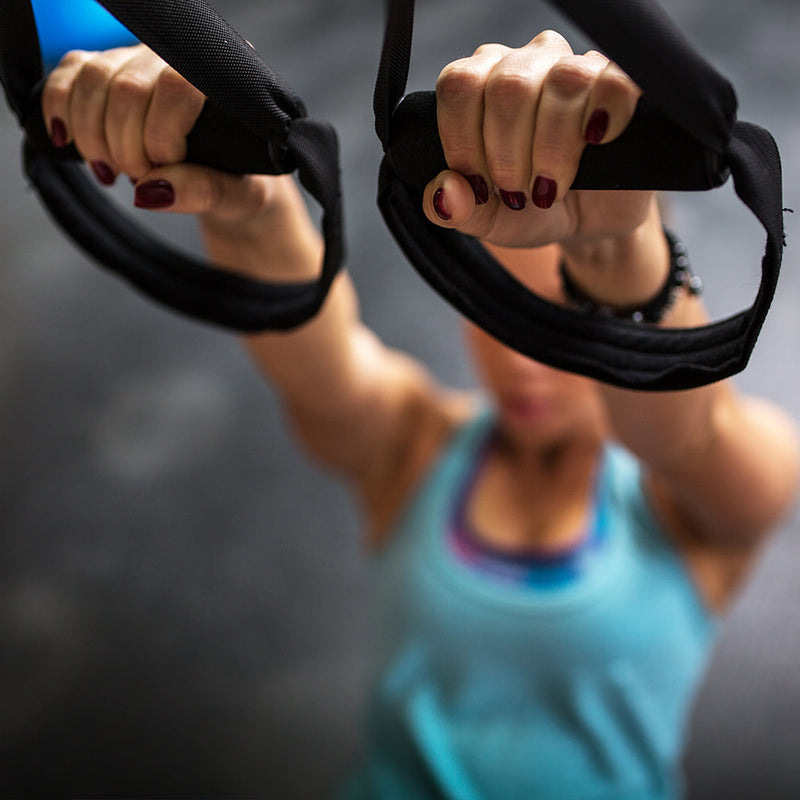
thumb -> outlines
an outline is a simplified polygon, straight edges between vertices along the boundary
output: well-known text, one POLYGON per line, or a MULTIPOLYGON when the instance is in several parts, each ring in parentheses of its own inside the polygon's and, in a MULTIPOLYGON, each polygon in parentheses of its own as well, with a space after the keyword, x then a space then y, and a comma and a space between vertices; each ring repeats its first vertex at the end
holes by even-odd
POLYGON ((423 210, 429 221, 441 227, 457 229, 465 233, 479 237, 485 235, 490 227, 496 211, 497 198, 487 191, 484 184, 483 192, 478 192, 473 184, 466 177, 455 171, 445 170, 427 184, 423 197, 423 210))
POLYGON ((139 208, 155 211, 165 211, 174 213, 212 215, 230 219, 243 218, 256 213, 268 203, 270 198, 270 178, 266 176, 244 175, 235 175, 193 164, 182 163, 156 167, 141 177, 135 184, 134 205, 139 208))

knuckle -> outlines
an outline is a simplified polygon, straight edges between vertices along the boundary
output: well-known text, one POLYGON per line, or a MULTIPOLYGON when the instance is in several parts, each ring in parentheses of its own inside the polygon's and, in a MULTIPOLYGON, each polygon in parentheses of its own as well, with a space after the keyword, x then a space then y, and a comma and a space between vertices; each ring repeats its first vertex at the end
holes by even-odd
POLYGON ((521 100, 528 97, 534 91, 529 75, 510 65, 506 65, 495 70, 487 81, 486 90, 487 103, 502 110, 506 108, 512 110, 517 108, 521 100))
POLYGON ((68 106, 70 94, 70 85, 59 82, 50 79, 45 86, 42 99, 44 103, 61 108, 68 106))
POLYGON ((84 50, 73 49, 65 53, 61 58, 57 67, 70 67, 79 66, 90 58, 93 54, 84 50))
POLYGON ((101 59, 92 59, 87 61, 81 66, 78 80, 84 91, 91 92, 105 87, 112 77, 112 70, 110 65, 101 59))
POLYGON ((630 77, 621 70, 617 69, 610 69, 604 71, 599 80, 600 87, 604 93, 612 97, 629 97, 633 98, 638 97, 641 92, 638 86, 634 83, 630 77))
POLYGON ((109 101, 116 104, 127 106, 138 101, 147 96, 149 92, 149 88, 143 78, 131 72, 121 72, 116 74, 110 79, 108 93, 109 101))
POLYGON ((192 85, 171 66, 165 66, 158 76, 158 91, 169 97, 176 97, 189 92, 199 95, 199 91, 195 89, 192 85))
POLYGON ((578 58, 565 58, 553 65, 547 75, 546 82, 549 88, 561 96, 571 97, 582 94, 590 88, 596 79, 596 75, 587 62, 578 58))
POLYGON ((531 40, 530 44, 537 47, 550 48, 559 48, 570 47, 567 41, 559 32, 549 29, 541 32, 531 40))
POLYGON ((596 62, 600 62, 607 65, 610 61, 606 55, 597 50, 592 49, 585 52, 584 57, 591 60, 596 62))
POLYGON ((472 56, 482 58, 488 56, 494 56, 506 52, 509 48, 497 43, 485 43, 478 46, 472 56))
POLYGON ((476 93, 482 90, 483 78, 476 66, 470 63, 467 58, 448 65, 442 70, 437 80, 436 87, 436 97, 449 103, 459 104, 459 101, 466 101, 476 93))

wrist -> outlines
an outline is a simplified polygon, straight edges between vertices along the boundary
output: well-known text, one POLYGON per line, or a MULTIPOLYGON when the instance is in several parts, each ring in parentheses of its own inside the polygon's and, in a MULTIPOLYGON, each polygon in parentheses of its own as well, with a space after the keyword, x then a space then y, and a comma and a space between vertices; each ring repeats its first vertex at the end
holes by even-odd
POLYGON ((645 220, 631 232, 621 235, 588 241, 573 241, 562 244, 563 263, 566 273, 582 294, 592 298, 596 305, 616 309, 626 309, 646 304, 656 296, 667 281, 671 266, 670 248, 665 236, 657 206, 654 201, 645 220))
POLYGON ((207 214, 200 217, 200 227, 204 243, 211 259, 221 266, 226 267, 256 279, 291 282, 314 280, 319 276, 323 254, 322 239, 309 216, 304 202, 293 181, 272 180, 265 187, 264 200, 254 212, 236 216, 207 214))
POLYGON ((638 323, 658 324, 664 322, 668 316, 674 316, 674 308, 681 294, 692 296, 700 295, 703 288, 703 281, 692 272, 683 242, 668 228, 664 227, 663 232, 669 247, 670 263, 667 278, 657 292, 648 301, 627 306, 610 306, 600 303, 580 289, 567 272, 563 259, 560 263, 560 269, 563 291, 568 304, 580 312, 586 314, 597 314, 638 323))

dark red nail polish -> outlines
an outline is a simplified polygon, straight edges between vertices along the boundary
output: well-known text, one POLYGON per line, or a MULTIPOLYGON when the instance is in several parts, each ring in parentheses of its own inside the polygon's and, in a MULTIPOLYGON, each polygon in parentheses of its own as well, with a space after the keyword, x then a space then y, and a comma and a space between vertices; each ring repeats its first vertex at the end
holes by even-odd
POLYGON ((106 186, 110 186, 114 184, 116 179, 116 175, 109 165, 102 161, 92 161, 90 164, 91 168, 99 181, 106 186))
POLYGON ((475 205, 482 205, 487 203, 489 198, 488 188, 486 183, 482 176, 478 175, 467 175, 465 179, 469 182, 475 197, 475 205))
POLYGON ((501 189, 499 192, 502 202, 509 208, 513 210, 523 210, 526 205, 526 200, 525 195, 521 192, 510 192, 501 189))
POLYGON ((585 140, 591 144, 599 144, 604 137, 607 131, 609 123, 609 115, 607 111, 603 109, 596 109, 591 115, 587 124, 585 135, 585 140))
POLYGON ((452 215, 447 209, 444 202, 444 189, 440 188, 435 191, 433 198, 433 208, 438 217, 444 221, 450 220, 452 215))
POLYGON ((162 209, 171 206, 175 201, 175 194, 174 189, 171 183, 165 180, 152 180, 137 186, 135 190, 134 203, 136 207, 147 209, 162 209))
POLYGON ((533 185, 532 198, 534 205, 541 209, 549 209, 554 203, 557 191, 557 183, 552 179, 540 175, 536 177, 533 185))
POLYGON ((59 118, 53 118, 51 121, 51 140, 54 146, 61 149, 67 145, 68 137, 65 123, 59 118))

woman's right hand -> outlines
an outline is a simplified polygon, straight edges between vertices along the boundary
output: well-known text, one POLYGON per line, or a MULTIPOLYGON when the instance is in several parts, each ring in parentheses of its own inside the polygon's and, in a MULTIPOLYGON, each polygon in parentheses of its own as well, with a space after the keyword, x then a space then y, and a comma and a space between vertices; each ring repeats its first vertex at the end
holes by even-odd
POLYGON ((627 236, 646 220, 652 206, 653 192, 571 190, 585 147, 604 144, 617 138, 630 123, 642 91, 622 69, 596 50, 577 55, 564 37, 554 31, 544 31, 522 47, 512 48, 497 44, 482 45, 472 56, 449 63, 441 72, 436 87, 438 127, 448 168, 430 182, 425 190, 424 211, 434 225, 455 229, 496 245, 518 248, 537 247, 552 243, 586 243, 627 236))
POLYGON ((205 101, 204 95, 143 44, 101 52, 71 51, 48 76, 42 97, 42 109, 52 142, 58 147, 72 143, 103 185, 112 185, 120 175, 126 175, 135 185, 134 204, 143 209, 198 215, 211 254, 230 266, 265 277, 293 279, 315 275, 318 270, 319 238, 292 178, 284 176, 233 175, 186 162, 186 136, 192 130, 205 101))

